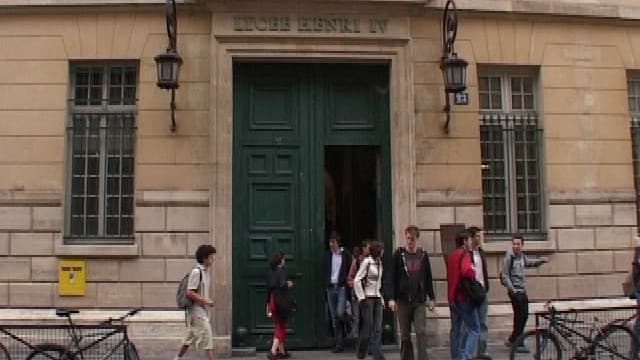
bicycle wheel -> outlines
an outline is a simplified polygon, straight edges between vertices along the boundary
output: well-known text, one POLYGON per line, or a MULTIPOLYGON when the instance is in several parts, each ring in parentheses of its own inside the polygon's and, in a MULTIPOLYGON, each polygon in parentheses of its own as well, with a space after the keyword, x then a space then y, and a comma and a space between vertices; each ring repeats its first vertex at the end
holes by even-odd
POLYGON ((45 344, 36 346, 32 352, 27 356, 25 360, 76 360, 76 358, 68 349, 63 346, 58 345, 54 344, 45 344))
POLYGON ((528 360, 532 359, 539 360, 562 360, 562 350, 559 342, 555 335, 544 329, 537 329, 535 330, 527 331, 517 339, 510 351, 510 360, 528 360))
POLYGON ((0 344, 0 360, 10 360, 10 355, 8 351, 4 345, 2 344, 0 344))
POLYGON ((638 356, 636 352, 637 346, 637 340, 630 329, 621 325, 613 324, 604 328, 601 334, 594 339, 592 347, 592 354, 594 355, 594 359, 599 360, 617 359, 632 360, 638 359, 638 356))
POLYGON ((125 353, 125 360, 138 360, 141 358, 139 358, 137 350, 135 346, 132 342, 127 342, 124 349, 125 353))

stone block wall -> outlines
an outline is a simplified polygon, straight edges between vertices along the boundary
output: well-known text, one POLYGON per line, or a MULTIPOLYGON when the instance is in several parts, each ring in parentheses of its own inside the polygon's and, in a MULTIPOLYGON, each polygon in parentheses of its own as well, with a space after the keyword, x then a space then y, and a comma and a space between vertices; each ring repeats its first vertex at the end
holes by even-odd
POLYGON ((39 306, 175 308, 175 285, 194 263, 193 256, 198 245, 213 242, 209 234, 209 152, 209 93, 210 15, 182 8, 179 53, 185 59, 176 100, 177 132, 170 132, 169 94, 157 88, 154 56, 166 48, 165 20, 161 6, 145 8, 111 9, 84 6, 82 11, 62 7, 20 12, 5 11, 0 16, 1 28, 0 81, 0 180, 0 306, 23 307, 39 306), (138 62, 135 173, 135 243, 131 245, 102 246, 66 245, 63 240, 67 145, 68 91, 71 61, 105 61, 129 59, 138 62), (58 261, 69 256, 88 260, 86 296, 58 296, 58 261))
POLYGON ((163 203, 159 206, 136 206, 136 222, 139 226, 136 235, 137 256, 103 256, 93 253, 79 257, 87 260, 86 296, 58 296, 58 261, 65 256, 56 255, 55 241, 61 242, 61 220, 63 211, 60 206, 24 206, 13 212, 14 207, 0 206, 4 221, 0 228, 0 306, 25 307, 34 306, 113 307, 175 308, 175 292, 177 283, 195 263, 194 254, 199 245, 212 243, 208 227, 209 210, 206 200, 208 193, 203 191, 201 196, 205 201, 187 206, 182 202, 180 208, 163 203), (37 225, 43 223, 49 224, 47 228, 37 225))
MULTIPOLYGON (((594 204, 593 211, 588 210, 589 204, 564 204, 549 206, 550 227, 546 241, 532 240, 525 243, 525 248, 529 254, 548 257, 550 261, 539 268, 527 270, 527 284, 530 301, 541 304, 548 300, 585 300, 595 298, 609 298, 598 306, 610 306, 612 297, 623 299, 621 284, 630 269, 636 232, 635 219, 635 205, 631 203, 594 204)), ((447 310, 447 293, 446 270, 438 229, 425 226, 437 226, 426 218, 419 219, 418 223, 422 230, 420 238, 421 245, 431 253, 431 265, 434 274, 438 309, 435 313, 428 313, 428 334, 430 346, 448 346, 449 314, 447 310)), ((488 273, 490 280, 490 305, 488 322, 490 343, 502 343, 511 332, 512 312, 506 290, 500 283, 498 276, 505 250, 511 246, 509 241, 487 241, 484 247, 489 252, 488 273)), ((481 214, 481 206, 463 206, 465 210, 459 212, 459 207, 423 207, 417 211, 427 214, 438 213, 441 223, 463 223, 468 226, 481 224, 477 219, 481 214), (475 212, 475 217, 455 216, 475 212)), ((533 316, 528 323, 529 328, 534 326, 533 316)), ((532 307, 530 312, 534 312, 536 307, 532 307)))
MULTIPOLYGON (((546 256, 551 261, 539 268, 527 270, 528 289, 530 299, 540 301, 551 299, 567 299, 622 296, 621 284, 630 268, 632 259, 632 249, 635 243, 636 230, 635 221, 635 206, 631 204, 614 204, 595 204, 592 211, 590 205, 549 205, 550 214, 564 213, 564 221, 558 216, 553 222, 545 240, 533 240, 525 241, 525 250, 533 256, 546 256)), ((432 269, 436 283, 437 297, 439 303, 446 303, 446 268, 442 252, 439 225, 426 218, 418 222, 422 230, 419 244, 430 252, 432 269)), ((505 251, 510 248, 510 240, 493 241, 488 237, 484 247, 489 254, 488 267, 491 288, 490 299, 493 303, 509 302, 505 289, 500 285, 498 274, 505 251)), ((479 205, 460 211, 453 207, 419 207, 419 213, 427 214, 438 213, 438 221, 443 224, 456 223, 482 226, 482 222, 476 222, 481 213, 479 205), (456 214, 476 212, 477 216, 456 216, 456 214)))
MULTIPOLYGON (((541 119, 544 127, 544 171, 548 221, 546 239, 526 242, 527 250, 549 256, 551 263, 529 273, 530 294, 533 300, 619 295, 616 288, 627 269, 636 225, 626 82, 627 72, 640 70, 640 30, 629 23, 618 23, 602 19, 640 19, 636 0, 597 1, 600 6, 569 0, 547 1, 460 1, 460 13, 456 52, 469 61, 469 106, 454 106, 448 135, 443 131, 440 20, 442 4, 406 1, 389 12, 394 30, 381 37, 362 34, 269 34, 248 33, 240 36, 220 27, 231 22, 235 5, 210 2, 207 11, 181 6, 179 51, 185 59, 177 102, 178 132, 169 133, 168 94, 156 88, 153 57, 165 47, 164 18, 146 6, 125 7, 134 3, 158 4, 148 1, 115 1, 124 6, 114 10, 110 7, 41 7, 3 13, 0 17, 0 51, 0 230, 0 306, 171 307, 176 283, 192 264, 191 255, 200 243, 213 243, 210 229, 217 216, 231 219, 232 150, 232 56, 304 58, 392 61, 391 121, 397 134, 393 150, 394 191, 407 187, 411 190, 394 197, 394 215, 401 213, 422 228, 421 245, 431 252, 439 304, 446 304, 445 269, 438 230, 441 223, 482 224, 477 75, 478 66, 525 66, 537 69, 541 119), (136 168, 136 243, 119 252, 99 247, 88 255, 77 248, 67 251, 62 240, 65 169, 65 131, 70 60, 136 59, 140 62, 136 168), (88 258, 88 281, 86 297, 58 297, 56 286, 56 261, 66 253, 88 258), (577 15, 580 22, 547 15, 565 9, 563 15, 577 15)), ((488 240, 492 304, 506 303, 507 297, 497 278, 500 259, 509 242, 488 240)), ((303 12, 322 7, 321 13, 342 13, 338 2, 290 8, 279 2, 249 2, 259 11, 303 12)), ((231 253, 229 221, 215 228, 227 255, 231 253)), ((227 291, 230 287, 231 259, 226 259, 217 275, 227 291)), ((231 330, 231 314, 216 308, 218 327, 231 330)), ((365 2, 365 13, 380 13, 378 1, 365 2)), ((17 0, 5 2, 10 8, 26 4, 17 0)), ((78 0, 65 0, 64 5, 88 4, 78 0)), ((223 292, 220 298, 230 304, 230 291, 223 292)), ((28 0, 30 5, 44 5, 49 1, 28 0)), ((360 11, 349 3, 346 14, 360 11)))
MULTIPOLYGON (((457 223, 482 226, 482 183, 479 123, 478 68, 518 69, 525 68, 535 70, 537 109, 543 130, 542 149, 543 190, 547 223, 545 239, 527 241, 525 247, 530 253, 550 257, 550 263, 528 273, 530 297, 534 300, 621 296, 620 284, 629 268, 636 227, 635 195, 629 126, 631 117, 627 104, 627 72, 640 70, 640 44, 634 41, 625 46, 620 43, 640 34, 640 30, 609 23, 549 21, 535 15, 507 19, 496 15, 465 13, 460 15, 456 52, 470 62, 467 73, 470 104, 465 106, 453 106, 448 134, 443 129, 445 117, 441 110, 445 95, 441 90, 441 75, 437 73, 439 33, 432 28, 439 18, 428 16, 412 19, 411 29, 414 48, 416 175, 416 223, 422 230, 421 245, 431 251, 439 303, 446 303, 446 271, 442 254, 439 230, 440 224, 457 223)), ((507 303, 508 298, 497 277, 501 260, 510 241, 487 238, 485 249, 489 252, 490 298, 493 303, 507 303)))

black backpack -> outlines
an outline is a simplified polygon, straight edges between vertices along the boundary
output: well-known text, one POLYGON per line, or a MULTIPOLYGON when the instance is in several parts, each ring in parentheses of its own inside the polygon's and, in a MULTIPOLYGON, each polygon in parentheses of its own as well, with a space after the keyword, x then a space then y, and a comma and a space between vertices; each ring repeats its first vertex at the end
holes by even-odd
MULTIPOLYGON (((465 295, 470 302, 475 305, 480 305, 486 298, 486 291, 482 284, 475 279, 476 278, 471 279, 462 277, 459 285, 465 295)), ((461 268, 462 261, 466 255, 470 255, 465 250, 463 254, 460 258, 459 263, 459 268, 461 268)))

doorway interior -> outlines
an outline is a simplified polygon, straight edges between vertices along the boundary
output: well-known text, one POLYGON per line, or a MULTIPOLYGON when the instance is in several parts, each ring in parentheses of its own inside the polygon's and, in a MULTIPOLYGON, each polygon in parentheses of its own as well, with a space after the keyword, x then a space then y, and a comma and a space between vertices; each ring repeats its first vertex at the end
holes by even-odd
POLYGON ((338 231, 342 236, 342 246, 352 252, 353 248, 362 244, 364 240, 380 239, 380 230, 378 218, 379 213, 378 208, 378 157, 379 149, 375 146, 326 146, 324 151, 325 163, 325 240, 331 231, 338 231))

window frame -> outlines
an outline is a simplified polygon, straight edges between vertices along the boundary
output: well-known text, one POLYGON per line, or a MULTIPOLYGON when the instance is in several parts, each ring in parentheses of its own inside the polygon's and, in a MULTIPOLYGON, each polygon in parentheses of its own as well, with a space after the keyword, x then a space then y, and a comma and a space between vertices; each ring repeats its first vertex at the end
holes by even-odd
MULTIPOLYGON (((545 196, 544 149, 543 125, 539 110, 540 108, 539 69, 531 67, 501 66, 496 67, 479 65, 478 70, 478 96, 479 126, 483 126, 483 117, 491 115, 507 118, 521 117, 528 119, 535 117, 537 149, 538 162, 537 160, 539 211, 539 227, 534 230, 519 230, 518 225, 518 205, 519 194, 517 190, 516 155, 515 122, 513 121, 508 124, 500 120, 501 132, 503 144, 503 170, 505 205, 505 231, 491 229, 485 224, 485 233, 488 239, 501 240, 510 238, 513 233, 520 233, 533 240, 545 240, 547 235, 547 228, 548 204, 545 196), (513 95, 512 79, 517 77, 531 78, 531 92, 526 94, 532 94, 532 105, 530 109, 513 109, 512 99, 513 95), (487 108, 482 108, 481 99, 480 82, 483 77, 500 79, 501 104, 500 108, 495 107, 487 108)), ((484 181, 486 176, 481 173, 481 179, 483 183, 482 209, 483 221, 486 213, 485 208, 484 181)), ((481 153, 482 173, 488 168, 481 153)), ((480 133, 480 145, 483 146, 482 135, 480 133)), ((500 211, 492 208, 492 212, 500 211)), ((529 197, 529 191, 524 196, 529 197)), ((524 120, 524 123, 533 120, 524 120)))
MULTIPOLYGON (((111 247, 122 246, 123 255, 130 255, 132 250, 130 246, 135 244, 135 204, 137 120, 138 116, 137 96, 140 90, 140 65, 138 60, 93 60, 91 61, 73 61, 69 62, 68 74, 69 78, 68 99, 68 108, 65 121, 65 185, 64 226, 61 244, 56 244, 56 253, 66 253, 65 248, 73 253, 77 252, 71 245, 107 245, 111 247), (74 138, 77 134, 74 130, 74 120, 79 115, 95 115, 99 118, 98 135, 99 148, 98 195, 98 232, 96 236, 89 235, 77 236, 72 234, 72 213, 73 183, 74 138), (106 188, 108 176, 106 167, 107 161, 110 156, 107 152, 107 141, 110 135, 109 130, 115 129, 108 126, 108 116, 115 116, 122 125, 120 129, 122 133, 118 135, 118 143, 121 149, 126 140, 123 136, 127 130, 133 131, 129 135, 131 143, 130 157, 132 158, 131 173, 125 175, 131 178, 131 193, 126 193, 131 199, 131 214, 127 214, 131 221, 131 233, 123 235, 106 235, 106 222, 108 218, 105 205, 108 195, 106 188), (99 105, 76 105, 76 82, 79 69, 97 67, 102 68, 102 94, 99 105), (130 87, 123 83, 120 104, 109 104, 111 84, 110 74, 113 67, 133 67, 135 71, 133 94, 133 104, 123 105, 124 88, 130 87), (129 127, 123 127, 128 120, 134 123, 129 127)), ((122 150, 118 155, 121 165, 125 154, 122 150)), ((122 211, 120 207, 120 202, 117 217, 122 219, 122 211)), ((122 200, 124 193, 120 190, 117 197, 122 200)), ((121 170, 116 174, 122 179, 124 174, 121 170)))
POLYGON ((636 222, 639 223, 640 219, 640 71, 627 71, 627 94, 630 125, 630 132, 632 152, 632 160, 635 194, 636 216, 636 222), (636 106, 632 105, 632 98, 633 98, 636 106), (632 89, 638 90, 633 92, 632 89))

